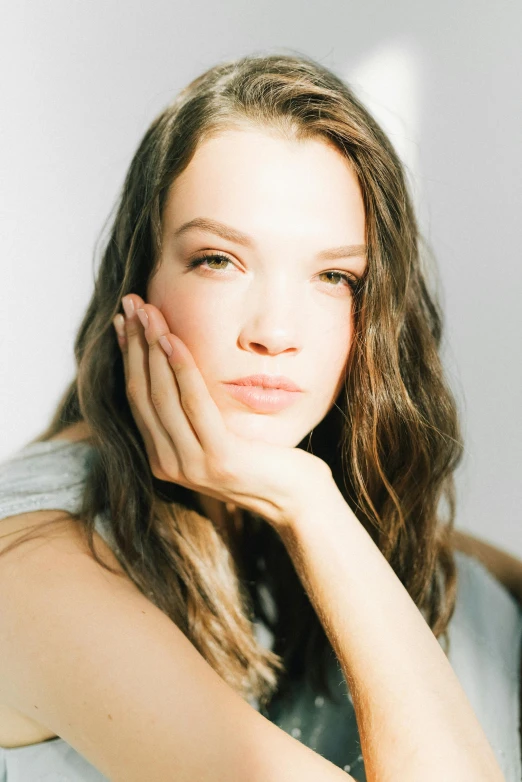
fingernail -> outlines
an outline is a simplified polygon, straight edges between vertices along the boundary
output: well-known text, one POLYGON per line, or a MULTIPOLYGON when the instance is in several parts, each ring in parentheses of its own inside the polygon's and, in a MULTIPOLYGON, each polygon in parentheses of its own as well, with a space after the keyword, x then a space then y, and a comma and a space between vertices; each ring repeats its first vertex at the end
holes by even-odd
POLYGON ((124 318, 122 314, 118 313, 113 320, 113 324, 115 329, 118 336, 123 339, 126 335, 124 318))
POLYGON ((122 304, 127 318, 131 318, 134 313, 134 305, 133 300, 127 297, 123 297, 125 298, 122 298, 122 304))
POLYGON ((136 312, 144 328, 147 328, 149 322, 147 314, 143 309, 139 308, 138 308, 136 312))
POLYGON ((159 343, 164 350, 167 355, 170 356, 172 355, 173 351, 172 347, 168 339, 163 335, 159 338, 159 343))

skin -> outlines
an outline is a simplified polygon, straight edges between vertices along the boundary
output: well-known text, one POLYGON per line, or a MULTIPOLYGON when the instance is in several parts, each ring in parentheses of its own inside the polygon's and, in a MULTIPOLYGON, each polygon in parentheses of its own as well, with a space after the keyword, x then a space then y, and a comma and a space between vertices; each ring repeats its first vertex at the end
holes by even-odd
MULTIPOLYGON (((459 549, 472 556, 476 556, 485 566, 506 588, 520 603, 522 596, 522 562, 505 552, 489 545, 478 539, 456 530, 453 537, 455 548, 459 549)), ((51 439, 58 439, 67 435, 70 440, 82 439, 89 436, 88 427, 82 421, 74 427, 70 427, 51 439)), ((121 316, 117 316, 114 323, 118 336, 119 343, 124 353, 126 349, 126 336, 122 336, 121 329, 121 316)), ((339 536, 346 533, 345 520, 339 532, 339 536)), ((321 554, 319 553, 319 565, 321 560, 321 554)), ((329 555, 326 559, 331 559, 329 555)))
MULTIPOLYGON (((279 138, 255 127, 228 130, 200 144, 191 162, 171 187, 163 215, 162 250, 159 265, 147 288, 147 302, 160 309, 170 332, 178 336, 189 349, 229 430, 243 437, 294 448, 329 412, 341 388, 353 334, 352 289, 336 271, 360 277, 368 264, 364 252, 325 261, 316 257, 324 250, 346 245, 365 246, 365 220, 362 194, 351 164, 335 147, 322 140, 292 141, 279 138), (278 412, 258 413, 231 397, 222 382, 254 373, 281 374, 292 378, 304 391, 296 403, 278 412), (252 248, 200 228, 191 229, 176 237, 179 227, 198 216, 217 220, 251 236, 252 248), (185 265, 205 251, 225 254, 230 263, 218 260, 190 270, 185 265)), ((217 525, 240 523, 240 517, 219 500, 197 492, 203 508, 217 525)))
MULTIPOLYGON (((454 548, 479 560, 489 571, 507 590, 518 602, 522 606, 522 561, 512 554, 460 529, 454 529, 452 538, 454 548)), ((74 441, 90 439, 90 430, 86 423, 82 421, 65 429, 50 439, 55 440, 66 439, 74 441)), ((214 507, 213 498, 209 498, 209 506, 214 507)))
MULTIPOLYGON (((350 167, 336 151, 321 142, 308 142, 304 145, 259 136, 255 144, 238 137, 237 131, 236 138, 215 139, 207 144, 225 143, 231 171, 217 170, 223 182, 225 173, 230 177, 232 196, 236 193, 235 209, 241 210, 241 199, 237 196, 244 181, 245 168, 233 168, 233 161, 250 161, 258 180, 252 179, 253 196, 258 195, 260 208, 272 192, 277 209, 273 206, 266 212, 252 210, 255 220, 247 230, 256 240, 256 247, 247 253, 227 240, 226 255, 233 255, 234 272, 230 275, 186 270, 186 261, 195 254, 168 232, 168 219, 163 220, 165 236, 160 266, 147 291, 147 304, 133 297, 136 306, 143 306, 145 337, 149 350, 151 378, 158 380, 157 389, 169 379, 173 390, 173 379, 163 357, 160 362, 157 346, 160 334, 170 333, 170 348, 175 346, 172 335, 178 335, 186 347, 171 361, 183 399, 192 403, 185 407, 186 417, 179 404, 172 404, 164 395, 156 400, 157 413, 173 440, 179 437, 193 450, 195 443, 188 424, 193 424, 196 432, 201 429, 204 451, 206 440, 212 444, 212 428, 217 431, 221 416, 227 428, 218 430, 221 438, 229 431, 240 438, 263 441, 274 451, 293 451, 292 456, 298 464, 294 447, 327 414, 340 389, 353 333, 351 313, 351 289, 339 294, 333 292, 341 285, 319 280, 319 276, 338 268, 341 262, 354 264, 354 257, 337 260, 335 267, 312 267, 310 257, 304 255, 304 245, 320 250, 326 246, 313 244, 332 218, 332 210, 339 205, 333 200, 328 211, 316 213, 315 202, 322 204, 319 186, 330 186, 332 173, 337 173, 341 192, 345 197, 344 208, 350 200, 356 215, 359 202, 362 223, 338 213, 336 226, 360 228, 359 244, 363 244, 364 220, 360 190, 351 186, 346 176, 341 176, 340 162, 346 163, 345 174, 350 167), (278 414, 260 415, 239 405, 225 394, 220 381, 242 374, 260 371, 288 374, 304 388, 304 393, 295 405, 278 414), (301 190, 282 187, 282 196, 275 184, 281 177, 280 168, 257 166, 266 151, 268 165, 279 157, 274 147, 287 144, 287 151, 279 156, 281 165, 287 157, 301 177, 301 190), (284 240, 283 229, 288 231, 288 225, 282 221, 281 211, 286 208, 294 222, 291 227, 307 226, 296 239, 290 231, 284 240), (303 200, 297 204, 304 209, 298 220, 295 206, 290 207, 292 195, 303 200), (265 232, 261 241, 260 221, 268 215, 273 222, 261 225, 265 232), (330 163, 331 171, 327 178, 321 175, 330 163), (207 331, 199 330, 203 322, 210 327, 207 331), (316 187, 306 189, 311 179, 316 187), (177 424, 184 427, 181 435, 177 424), (168 418, 175 426, 167 426, 168 418)), ((368 621, 365 601, 354 602, 355 611, 342 617, 332 641, 338 641, 339 654, 347 677, 352 667, 357 667, 357 676, 368 665, 367 650, 376 646, 375 630, 384 627, 387 635, 393 637, 396 619, 381 600, 384 593, 399 605, 398 616, 406 616, 406 631, 411 633, 411 647, 420 648, 420 642, 426 643, 426 651, 433 647, 433 639, 397 580, 390 582, 389 568, 359 525, 349 526, 355 519, 343 501, 341 513, 336 503, 326 507, 327 515, 337 526, 332 537, 318 535, 317 524, 302 524, 303 540, 308 539, 299 549, 308 552, 310 560, 300 573, 303 583, 306 575, 318 577, 311 588, 312 599, 316 599, 316 611, 325 606, 326 626, 332 628, 339 616, 329 607, 343 602, 337 599, 368 574, 366 556, 369 567, 370 581, 377 593, 381 613, 374 626, 368 621), (324 563, 334 561, 340 550, 349 550, 352 535, 358 535, 363 557, 355 556, 352 565, 355 577, 345 570, 340 588, 325 570, 324 563), (350 622, 361 631, 362 640, 352 646, 346 640, 354 638, 350 622)), ((380 729, 392 749, 394 737, 389 729, 389 720, 398 697, 402 700, 404 688, 389 680, 388 656, 383 660, 372 660, 376 675, 370 675, 369 695, 375 695, 375 681, 384 674, 389 688, 384 687, 384 718, 380 729)), ((143 373, 143 334, 133 318, 133 324, 126 323, 126 338, 132 346, 132 356, 124 358, 126 378, 132 365, 134 377, 143 373)), ((229 203, 228 196, 219 192, 219 178, 203 165, 204 176, 196 177, 195 193, 208 192, 216 213, 229 203)), ((478 747, 483 737, 466 700, 461 692, 459 705, 455 726, 478 747)), ((166 213, 171 209, 175 227, 181 222, 178 210, 170 205, 177 200, 179 211, 192 205, 190 188, 183 190, 183 183, 170 192, 166 213)), ((441 723, 437 698, 430 700, 434 727, 442 730, 450 758, 455 742, 455 731, 441 723)), ((448 663, 437 648, 441 663, 440 680, 444 689, 456 692, 448 663)), ((418 661, 417 682, 425 680, 428 669, 422 653, 418 661)), ((241 454, 243 477, 249 479, 249 453, 245 448, 241 454)), ((308 511, 313 522, 325 507, 322 502, 315 507, 310 500, 308 511)), ((141 377, 139 390, 141 404, 134 405, 141 413, 145 413, 144 383, 141 377)), ((381 769, 382 755, 389 756, 387 751, 372 755, 376 768, 381 769)), ((484 759, 494 758, 484 743, 484 759)), ((410 754, 416 740, 414 736, 405 752, 410 754)), ((248 441, 248 449, 256 452, 257 444, 248 441)), ((224 158, 214 150, 208 159, 224 158)), ((199 149, 203 162, 208 145, 199 149)), ((200 235, 194 242, 192 235, 190 241, 198 245, 203 241, 200 235)), ((228 195, 229 181, 221 192, 228 195)), ((296 555, 295 565, 302 564, 302 560, 296 555)), ((285 173, 291 179, 292 165, 285 173)), ((343 235, 339 243, 349 243, 343 235)), ((463 758, 464 766, 469 769, 468 760, 463 758)), ((432 731, 427 730, 427 737, 431 741, 432 731)), ((330 237, 327 247, 333 247, 330 237)))
MULTIPOLYGON (((224 132, 200 145, 189 165, 171 186, 163 216, 162 252, 159 265, 147 288, 147 301, 159 308, 169 331, 179 336, 190 350, 228 429, 257 439, 294 446, 327 414, 340 389, 353 334, 352 293, 343 280, 323 273, 335 269, 361 275, 367 266, 364 255, 338 259, 332 264, 314 260, 319 251, 339 245, 364 243, 364 209, 358 181, 348 160, 322 139, 299 143, 274 137, 258 128, 248 127, 224 132), (278 413, 260 414, 247 409, 228 395, 219 382, 255 372, 287 374, 306 391, 298 403, 278 413), (196 217, 215 218, 252 236, 254 247, 248 248, 201 229, 193 229, 176 238, 178 227, 196 217), (203 251, 224 253, 232 263, 212 262, 188 271, 184 266, 203 251)), ((477 538, 455 529, 453 541, 455 548, 478 558, 522 605, 522 561, 477 538)), ((224 533, 237 553, 242 519, 241 509, 205 494, 197 493, 204 512, 224 533)), ((135 306, 144 303, 134 294, 135 306)))
MULTIPOLYGON (((359 185, 348 161, 323 140, 300 143, 278 139, 257 129, 229 131, 200 145, 189 165, 172 185, 163 215, 163 248, 159 266, 147 289, 147 301, 159 308, 171 332, 180 336, 192 353, 209 390, 230 430, 294 447, 326 415, 338 393, 352 337, 351 292, 340 282, 319 273, 335 268, 361 275, 367 265, 364 256, 342 259, 333 264, 314 262, 314 253, 332 246, 364 242, 364 213, 359 185), (258 414, 244 408, 224 391, 219 381, 259 371, 290 375, 306 391, 299 403, 275 414, 258 414), (183 223, 198 216, 211 217, 251 234, 257 248, 248 249, 203 230, 193 230, 176 239, 173 235, 183 223), (214 273, 200 268, 187 272, 184 265, 201 250, 224 252, 236 266, 217 263, 214 273)), ((506 552, 460 530, 453 531, 453 547, 480 560, 522 605, 522 562, 506 552)), ((197 494, 207 516, 233 539, 241 528, 241 510, 205 494, 197 494)), ((85 439, 90 436, 86 422, 79 422, 53 438, 85 439)), ((119 336, 120 347, 125 345, 125 327, 119 336)), ((120 314, 115 320, 115 328, 124 320, 120 314)), ((139 307, 143 302, 133 294, 134 303, 139 307)))

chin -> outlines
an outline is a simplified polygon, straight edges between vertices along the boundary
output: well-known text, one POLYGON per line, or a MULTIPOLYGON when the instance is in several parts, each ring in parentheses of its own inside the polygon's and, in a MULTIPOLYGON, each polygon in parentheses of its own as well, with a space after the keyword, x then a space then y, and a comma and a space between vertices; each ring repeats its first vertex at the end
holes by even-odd
POLYGON ((280 413, 261 414, 257 413, 242 412, 223 415, 227 428, 236 435, 245 439, 261 441, 270 444, 288 447, 296 447, 303 439, 310 430, 310 427, 304 426, 297 421, 285 420, 280 413))

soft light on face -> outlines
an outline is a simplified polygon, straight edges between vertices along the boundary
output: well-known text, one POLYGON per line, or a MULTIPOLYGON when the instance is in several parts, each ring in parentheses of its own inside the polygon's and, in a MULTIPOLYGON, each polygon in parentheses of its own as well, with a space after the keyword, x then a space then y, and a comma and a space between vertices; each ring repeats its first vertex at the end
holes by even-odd
POLYGON ((364 205, 356 176, 341 153, 323 140, 285 141, 257 128, 229 130, 200 144, 191 162, 171 187, 163 215, 163 243, 160 264, 147 289, 147 301, 160 308, 171 330, 187 344, 229 429, 240 436, 293 447, 325 417, 341 389, 352 338, 353 291, 343 273, 352 279, 362 275, 367 262, 360 250, 365 241, 364 205), (294 403, 279 412, 261 413, 250 409, 231 395, 223 381, 258 373, 286 375, 303 390, 294 403), (182 225, 197 218, 217 221, 251 238, 248 245, 199 227, 178 232, 182 225), (225 257, 204 262, 200 267, 187 267, 194 258, 216 253, 225 257), (356 248, 326 259, 321 253, 343 246, 356 248))

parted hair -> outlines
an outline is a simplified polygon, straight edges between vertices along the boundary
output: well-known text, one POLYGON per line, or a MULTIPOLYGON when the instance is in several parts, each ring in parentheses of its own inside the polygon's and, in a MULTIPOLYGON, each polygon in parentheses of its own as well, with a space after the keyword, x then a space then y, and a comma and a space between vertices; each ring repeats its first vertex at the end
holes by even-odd
POLYGON ((216 64, 189 83, 153 121, 134 154, 112 214, 95 276, 94 290, 75 339, 76 376, 65 391, 45 432, 31 442, 43 442, 77 421, 85 421, 92 433, 92 456, 79 512, 73 516, 85 533, 93 557, 104 567, 94 548, 93 533, 96 514, 103 514, 110 524, 122 566, 139 589, 177 625, 219 675, 245 699, 257 698, 262 709, 286 695, 293 683, 306 678, 316 690, 335 700, 328 684, 327 667, 334 659, 333 650, 277 532, 267 521, 245 510, 240 555, 234 557, 226 539, 198 505, 195 493, 179 484, 161 481, 152 475, 143 440, 129 408, 122 358, 112 323, 124 295, 134 292, 146 300, 146 289, 160 259, 163 210, 171 184, 188 165, 201 141, 230 128, 256 127, 289 140, 318 139, 334 145, 350 161, 362 191, 366 225, 367 268, 353 299, 354 332, 342 388, 331 410, 297 447, 308 449, 328 463, 343 496, 397 575, 436 636, 449 643, 447 626, 455 607, 456 569, 450 541, 455 512, 454 472, 463 452, 457 405, 445 377, 439 353, 443 318, 437 293, 427 283, 432 259, 420 236, 403 164, 382 129, 340 76, 306 56, 288 53, 263 55, 257 53, 216 64), (275 635, 272 651, 260 644, 254 619, 261 618, 275 635))

